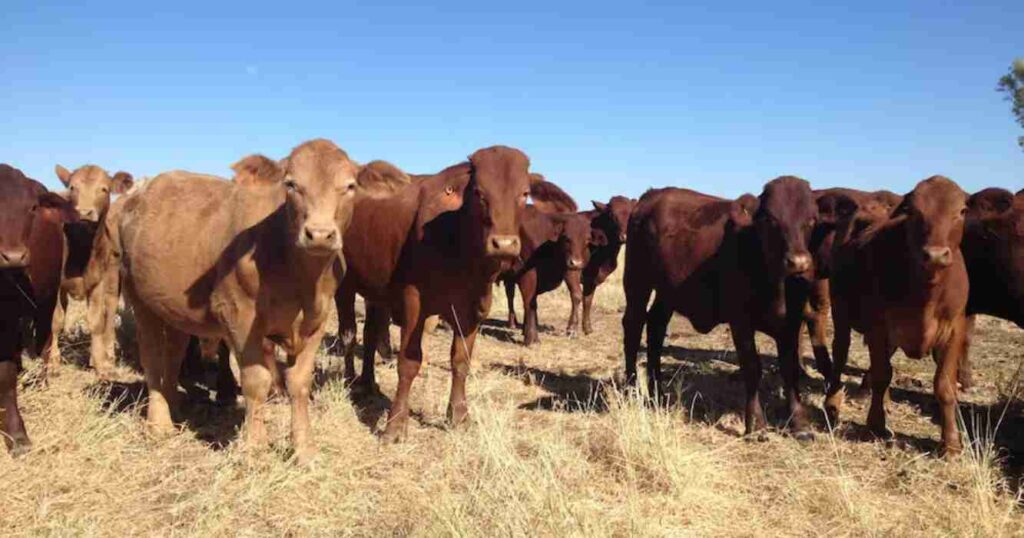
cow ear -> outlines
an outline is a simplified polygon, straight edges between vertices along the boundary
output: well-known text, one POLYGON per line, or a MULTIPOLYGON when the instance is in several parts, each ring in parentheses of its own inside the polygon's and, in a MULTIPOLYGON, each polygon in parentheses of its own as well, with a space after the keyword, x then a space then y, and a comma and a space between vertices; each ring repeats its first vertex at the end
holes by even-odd
POLYGON ((591 245, 599 247, 607 246, 609 243, 608 237, 602 229, 592 228, 590 241, 591 245))
POLYGON ((910 213, 910 209, 913 199, 913 192, 912 192, 905 195, 898 205, 892 210, 891 216, 894 217, 901 215, 905 215, 910 213))
POLYGON ((529 173, 529 184, 532 185, 544 182, 546 177, 541 174, 537 173, 529 173))
POLYGON ((56 210, 60 213, 61 219, 65 222, 77 222, 80 217, 70 202, 58 194, 53 192, 44 192, 39 195, 37 201, 40 208, 44 208, 56 210))
POLYGON ((114 176, 112 180, 112 187, 111 189, 112 193, 120 195, 128 192, 134 184, 133 176, 129 173, 124 171, 118 171, 114 176))
POLYGON ((594 208, 598 211, 603 212, 607 209, 607 204, 600 202, 592 200, 592 204, 594 208))
POLYGON ((71 172, 58 163, 55 167, 55 172, 57 176, 60 180, 65 186, 69 186, 71 176, 71 172))

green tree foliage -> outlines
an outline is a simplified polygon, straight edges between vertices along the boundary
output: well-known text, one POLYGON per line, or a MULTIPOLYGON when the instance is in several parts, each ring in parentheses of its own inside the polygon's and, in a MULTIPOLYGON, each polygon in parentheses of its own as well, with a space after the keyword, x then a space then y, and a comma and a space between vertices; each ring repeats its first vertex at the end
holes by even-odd
MULTIPOLYGON (((1017 58, 1012 64, 1007 74, 1001 77, 997 86, 997 90, 1006 94, 1006 99, 1012 103, 1012 112, 1020 126, 1024 128, 1024 58, 1017 58)), ((1024 150, 1024 135, 1018 138, 1018 143, 1024 150)))

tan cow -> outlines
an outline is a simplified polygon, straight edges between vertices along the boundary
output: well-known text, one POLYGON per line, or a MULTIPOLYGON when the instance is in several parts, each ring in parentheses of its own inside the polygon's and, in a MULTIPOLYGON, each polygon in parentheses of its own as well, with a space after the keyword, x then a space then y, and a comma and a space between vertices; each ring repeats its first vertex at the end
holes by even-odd
POLYGON ((254 447, 266 444, 267 435, 262 412, 273 379, 263 360, 263 342, 268 337, 288 353, 287 385, 292 407, 292 440, 297 460, 306 462, 315 451, 310 435, 308 407, 316 353, 322 339, 332 297, 345 268, 341 253, 343 236, 351 218, 357 170, 344 151, 322 138, 299 145, 281 165, 285 178, 282 183, 260 187, 246 187, 187 172, 171 172, 154 178, 146 187, 128 197, 120 225, 125 296, 135 311, 140 356, 149 390, 148 421, 155 433, 172 430, 171 408, 177 395, 177 379, 189 334, 228 340, 240 361, 242 390, 246 403, 245 441, 254 447), (181 208, 189 208, 189 218, 181 218, 181 208))
MULTIPOLYGON (((126 172, 120 171, 112 177, 101 167, 94 165, 84 165, 72 172, 60 165, 56 165, 55 172, 59 179, 68 189, 68 198, 80 215, 79 222, 67 225, 65 231, 67 257, 63 267, 60 295, 53 316, 54 341, 44 352, 47 373, 53 370, 62 362, 57 337, 63 328, 69 296, 78 301, 87 300, 87 320, 92 334, 102 330, 101 322, 103 305, 94 281, 87 279, 85 274, 96 249, 97 236, 101 234, 112 211, 111 196, 126 193, 133 186, 133 177, 126 172)), ((104 353, 98 353, 95 349, 90 352, 90 365, 103 376, 107 374, 112 363, 104 360, 104 353)))

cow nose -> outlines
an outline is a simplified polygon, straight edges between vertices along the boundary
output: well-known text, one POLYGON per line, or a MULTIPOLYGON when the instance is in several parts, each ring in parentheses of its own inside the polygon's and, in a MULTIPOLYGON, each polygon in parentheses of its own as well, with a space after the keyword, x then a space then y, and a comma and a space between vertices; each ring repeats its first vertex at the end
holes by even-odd
POLYGON ((583 267, 583 261, 578 258, 570 258, 568 261, 568 267, 571 269, 579 269, 583 267))
POLYGON ((619 234, 619 238, 620 242, 625 243, 627 238, 627 234, 624 232, 623 232, 619 234))
POLYGON ((514 257, 520 255, 520 238, 516 235, 499 235, 495 234, 490 236, 486 244, 486 253, 488 256, 501 257, 514 257))
POLYGON ((9 249, 0 251, 0 268, 22 268, 28 266, 29 255, 28 250, 24 248, 20 249, 9 249))
POLYGON ((953 258, 951 249, 948 247, 925 247, 923 250, 924 261, 930 266, 937 267, 947 267, 952 264, 953 258))
POLYGON ((336 227, 316 227, 304 226, 302 246, 313 249, 337 249, 338 231, 336 227))
POLYGON ((805 272, 810 269, 811 261, 809 254, 803 253, 799 253, 795 254, 788 254, 785 259, 785 263, 786 269, 789 274, 796 274, 805 272))
POLYGON ((95 209, 78 209, 77 211, 81 220, 90 221, 97 221, 97 214, 95 209))

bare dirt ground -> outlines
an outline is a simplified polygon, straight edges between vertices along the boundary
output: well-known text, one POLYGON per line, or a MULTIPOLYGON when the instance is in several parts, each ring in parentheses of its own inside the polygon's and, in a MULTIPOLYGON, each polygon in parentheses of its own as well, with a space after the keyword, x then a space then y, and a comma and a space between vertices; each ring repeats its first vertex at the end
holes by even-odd
MULTIPOLYGON (((621 381, 621 284, 617 279, 598 290, 595 335, 572 340, 561 335, 568 312, 568 296, 563 289, 541 297, 542 343, 523 349, 520 332, 507 327, 504 295, 496 288, 494 307, 478 341, 469 385, 472 424, 450 432, 444 421, 450 378, 447 356, 451 334, 446 329, 426 337, 428 364, 414 386, 409 441, 387 447, 376 440, 397 381, 393 362, 377 366, 382 395, 351 395, 335 372, 341 360, 324 352, 322 382, 316 391, 312 420, 320 452, 311 467, 299 467, 288 460, 288 407, 283 401, 269 406, 271 450, 251 453, 235 442, 243 411, 215 406, 203 384, 186 388, 179 432, 170 439, 150 439, 142 422, 145 389, 130 359, 130 329, 125 327, 125 355, 115 383, 102 383, 81 365, 87 361, 88 335, 83 332, 82 305, 74 305, 64 343, 66 365, 47 388, 38 383, 39 361, 27 360, 22 393, 23 412, 35 447, 27 456, 15 460, 0 452, 0 534, 137 535, 573 535, 1024 535, 1019 470, 1024 454, 1024 418, 1017 381, 1024 358, 1024 331, 991 317, 980 319, 973 353, 979 387, 964 396, 964 426, 974 440, 966 454, 947 461, 934 456, 939 428, 931 422, 933 363, 898 357, 889 418, 897 441, 887 444, 873 440, 864 427, 865 401, 847 401, 843 425, 831 434, 823 421, 821 377, 813 372, 805 391, 819 423, 816 441, 802 444, 778 432, 762 443, 742 439, 741 388, 727 328, 700 336, 678 315, 672 322, 663 367, 675 394, 672 405, 655 409, 617 386, 621 381)), ((763 401, 773 424, 781 430, 781 391, 771 342, 761 337, 758 344, 768 366, 763 401)), ((849 384, 855 386, 868 359, 858 340, 852 352, 849 384)))

